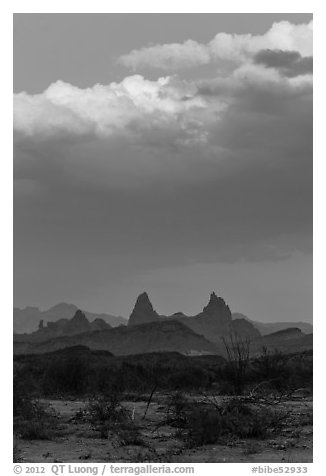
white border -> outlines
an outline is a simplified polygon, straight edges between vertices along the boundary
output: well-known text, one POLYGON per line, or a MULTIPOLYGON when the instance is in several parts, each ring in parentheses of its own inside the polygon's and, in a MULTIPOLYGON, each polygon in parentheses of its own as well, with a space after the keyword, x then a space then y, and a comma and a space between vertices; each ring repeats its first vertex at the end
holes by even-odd
MULTIPOLYGON (((5 467, 1 474, 12 474, 12 307, 12 284, 13 280, 12 265, 13 236, 12 231, 12 104, 12 13, 54 12, 61 13, 208 13, 314 13, 314 96, 315 100, 314 123, 314 345, 315 415, 314 462, 309 468, 308 474, 326 474, 323 465, 325 421, 325 405, 323 387, 325 379, 324 350, 326 334, 325 322, 326 305, 324 297, 326 263, 325 258, 325 186, 326 182, 324 145, 321 140, 325 135, 324 130, 325 78, 325 9, 322 1, 284 1, 274 0, 273 2, 239 1, 216 2, 204 0, 190 4, 189 1, 179 2, 169 0, 160 3, 151 1, 127 1, 111 2, 95 0, 88 2, 60 0, 43 2, 42 1, 13 1, 1 6, 0 20, 2 64, 0 78, 4 104, 1 117, 2 121, 1 173, 2 183, 0 187, 2 224, 1 231, 2 270, 1 275, 1 329, 3 329, 1 342, 2 384, 1 400, 2 418, 2 451, 5 467)), ((195 474, 215 474, 217 470, 222 474, 250 474, 251 465, 238 463, 219 466, 208 464, 195 465, 199 468, 195 474)))

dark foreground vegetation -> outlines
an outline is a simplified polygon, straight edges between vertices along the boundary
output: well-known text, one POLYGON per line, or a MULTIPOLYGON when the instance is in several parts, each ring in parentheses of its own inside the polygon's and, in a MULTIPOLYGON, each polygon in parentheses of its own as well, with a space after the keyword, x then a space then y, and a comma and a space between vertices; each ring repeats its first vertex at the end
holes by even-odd
MULTIPOLYGON (((70 401, 77 400, 85 403, 69 419, 69 429, 74 425, 87 426, 94 437, 115 442, 118 447, 135 447, 146 448, 146 456, 137 456, 136 460, 160 460, 151 445, 151 439, 143 431, 153 403, 158 406, 160 416, 152 420, 151 435, 166 427, 171 428, 183 448, 192 448, 212 444, 228 444, 232 441, 266 439, 280 432, 289 419, 290 411, 279 403, 288 399, 298 391, 305 395, 312 393, 312 351, 287 355, 262 349, 260 356, 251 359, 247 343, 238 343, 229 344, 227 359, 217 356, 205 356, 189 357, 175 353, 160 353, 118 357, 104 351, 91 351, 85 347, 75 347, 48 354, 19 356, 14 357, 14 431, 15 435, 14 460, 20 461, 19 441, 34 440, 52 440, 62 435, 63 423, 59 415, 47 402, 54 400, 70 401)), ((301 426, 312 425, 312 414, 308 412, 300 421, 301 426)))
POLYGON ((142 393, 151 392, 153 388, 163 391, 174 391, 179 390, 201 392, 213 391, 222 394, 241 394, 250 390, 266 390, 282 392, 291 391, 301 387, 312 389, 312 351, 293 354, 284 354, 263 349, 261 355, 252 359, 244 353, 236 354, 228 359, 217 356, 207 356, 189 357, 176 353, 159 353, 117 357, 105 351, 92 351, 85 347, 73 347, 61 351, 39 355, 14 356, 14 384, 23 388, 33 397, 80 397, 118 392, 142 393))

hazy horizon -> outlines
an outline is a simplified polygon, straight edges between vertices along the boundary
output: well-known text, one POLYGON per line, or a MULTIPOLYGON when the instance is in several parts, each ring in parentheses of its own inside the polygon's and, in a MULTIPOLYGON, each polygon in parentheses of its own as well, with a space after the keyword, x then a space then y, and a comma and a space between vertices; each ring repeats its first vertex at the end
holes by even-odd
POLYGON ((14 14, 14 307, 36 306, 43 310, 61 302, 72 303, 87 311, 129 317, 138 294, 146 290, 157 313, 168 314, 181 311, 189 315, 199 314, 213 290, 224 298, 233 313, 239 312, 261 322, 292 321, 312 321, 312 14, 260 14, 14 14))

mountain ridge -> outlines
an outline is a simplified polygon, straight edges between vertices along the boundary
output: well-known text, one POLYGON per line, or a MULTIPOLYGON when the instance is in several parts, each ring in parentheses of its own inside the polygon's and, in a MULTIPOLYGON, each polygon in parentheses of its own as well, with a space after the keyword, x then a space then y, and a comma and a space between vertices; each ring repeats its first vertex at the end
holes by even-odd
MULTIPOLYGON (((57 321, 61 319, 70 319, 79 308, 75 304, 61 302, 43 311, 34 306, 28 306, 24 308, 13 307, 13 322, 14 332, 19 334, 26 333, 30 333, 36 331, 41 320, 45 323, 57 321)), ((122 317, 104 313, 94 313, 87 311, 83 311, 86 317, 90 320, 101 319, 108 323, 110 326, 114 327, 127 324, 127 320, 122 317)))
POLYGON ((232 313, 232 319, 244 319, 250 322, 259 330, 262 335, 266 335, 275 332, 292 327, 300 328, 303 333, 309 334, 313 332, 313 324, 303 321, 293 321, 295 322, 287 321, 283 321, 285 322, 279 321, 274 323, 272 322, 267 322, 267 323, 251 319, 245 315, 241 313, 232 313))
MULTIPOLYGON (((137 298, 129 319, 126 325, 112 327, 103 319, 99 317, 89 321, 86 313, 78 309, 68 318, 64 317, 53 321, 44 322, 41 318, 37 330, 28 334, 14 334, 14 353, 41 353, 73 346, 87 346, 95 350, 105 350, 117 355, 125 355, 152 352, 180 352, 186 355, 216 354, 225 355, 224 339, 229 339, 231 335, 236 339, 250 339, 252 352, 259 352, 265 346, 272 349, 312 349, 312 333, 304 334, 301 329, 291 325, 281 329, 277 329, 274 333, 262 334, 246 316, 238 313, 232 314, 230 308, 222 297, 218 297, 215 292, 211 293, 208 302, 200 313, 190 317, 179 311, 169 316, 159 315, 154 308, 147 293, 143 292, 137 298)), ((76 306, 60 303, 49 310, 45 316, 68 315, 76 306)), ((27 308, 31 315, 36 312, 37 308, 27 308)), ((100 316, 89 313, 92 316, 100 316)))
POLYGON ((168 321, 152 322, 132 327, 123 326, 102 330, 96 330, 68 336, 58 336, 42 342, 38 341, 31 342, 14 340, 14 354, 29 353, 43 353, 77 345, 83 345, 95 350, 107 350, 115 355, 124 355, 145 353, 163 351, 174 351, 182 353, 186 355, 219 354, 221 350, 217 346, 210 342, 202 336, 198 335, 185 325, 177 321, 171 320, 168 321))
POLYGON ((208 303, 199 314, 192 316, 187 316, 180 312, 169 316, 159 315, 154 309, 150 301, 147 293, 140 294, 137 299, 133 310, 128 321, 128 327, 150 322, 156 322, 173 319, 181 322, 198 334, 203 336, 212 342, 216 343, 220 342, 221 337, 226 337, 232 333, 236 333, 244 337, 248 337, 255 338, 260 336, 260 332, 248 321, 243 319, 238 319, 232 320, 232 315, 229 307, 222 297, 218 297, 215 292, 211 292, 208 303))

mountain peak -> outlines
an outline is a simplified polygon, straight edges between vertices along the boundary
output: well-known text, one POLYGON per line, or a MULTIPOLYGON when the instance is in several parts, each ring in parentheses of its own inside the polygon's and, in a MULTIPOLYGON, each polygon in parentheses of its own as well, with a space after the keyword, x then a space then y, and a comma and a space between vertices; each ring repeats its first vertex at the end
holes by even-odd
POLYGON ((78 309, 75 313, 71 320, 71 322, 80 323, 85 323, 85 322, 89 323, 89 322, 85 315, 82 311, 78 309))
POLYGON ((63 324, 64 328, 63 327, 63 332, 69 334, 76 334, 84 332, 90 330, 90 323, 83 312, 81 310, 77 310, 72 318, 63 324))
POLYGON ((210 298, 208 304, 203 308, 203 312, 206 314, 215 314, 216 312, 220 312, 226 309, 230 310, 229 309, 225 302, 223 298, 217 296, 215 292, 210 293, 210 298))
POLYGON ((147 292, 142 292, 138 297, 136 301, 135 308, 136 306, 139 307, 144 308, 153 309, 153 307, 148 295, 147 292))
POLYGON ((139 295, 137 299, 133 310, 128 321, 128 325, 135 325, 147 323, 155 320, 158 316, 157 312, 153 308, 152 304, 147 293, 148 292, 144 292, 139 295))

